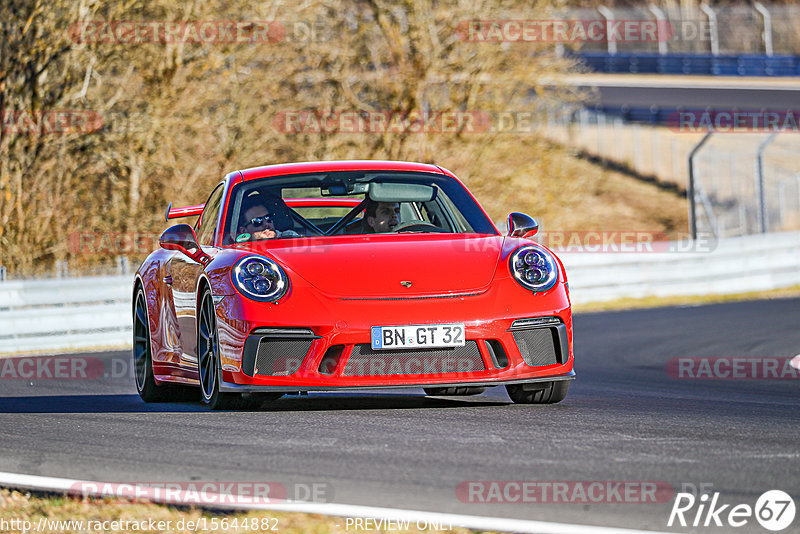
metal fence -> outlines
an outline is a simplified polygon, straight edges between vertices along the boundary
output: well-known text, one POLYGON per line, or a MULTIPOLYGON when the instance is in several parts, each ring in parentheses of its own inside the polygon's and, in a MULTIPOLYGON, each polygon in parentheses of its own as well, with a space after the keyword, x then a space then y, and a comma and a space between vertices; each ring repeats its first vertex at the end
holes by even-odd
POLYGON ((653 2, 625 8, 599 6, 595 9, 577 9, 558 12, 558 18, 584 20, 604 20, 608 24, 617 21, 661 21, 667 32, 660 34, 659 39, 586 42, 580 46, 580 50, 586 52, 598 52, 603 51, 611 53, 640 52, 700 54, 707 53, 714 55, 737 54, 791 55, 797 53, 800 48, 800 5, 768 3, 714 5, 690 0, 679 2, 653 2))
MULTIPOLYGON (((800 230, 800 149, 795 132, 782 133, 716 133, 707 139, 693 157, 695 202, 693 215, 699 232, 709 232, 718 237, 729 237, 757 233, 800 230)), ((583 109, 576 112, 550 113, 546 126, 540 131, 553 140, 609 162, 621 165, 647 178, 654 178, 663 183, 671 184, 683 191, 689 191, 689 157, 705 137, 705 132, 686 132, 666 127, 624 121, 620 116, 611 116, 583 109)))
MULTIPOLYGON (((570 252, 559 253, 567 269, 572 303, 577 305, 621 298, 633 298, 734 293, 777 289, 800 284, 800 231, 719 240, 705 252, 684 252, 684 242, 654 248, 665 252, 620 253, 570 252)), ((0 283, 0 355, 24 352, 72 351, 112 347, 123 348, 131 345, 131 303, 132 275, 64 279, 9 281, 0 283)))
POLYGON ((797 143, 795 133, 777 134, 738 134, 733 136, 722 134, 713 135, 695 156, 696 212, 698 226, 721 236, 740 235, 800 228, 800 147, 797 143))

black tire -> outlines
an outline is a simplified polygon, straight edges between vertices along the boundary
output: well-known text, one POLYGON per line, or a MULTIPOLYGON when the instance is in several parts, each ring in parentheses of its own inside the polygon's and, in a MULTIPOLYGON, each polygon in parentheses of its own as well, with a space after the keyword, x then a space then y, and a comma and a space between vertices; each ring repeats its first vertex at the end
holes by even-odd
POLYGON ((170 385, 158 385, 155 381, 152 363, 152 353, 148 315, 146 300, 143 289, 139 287, 134 298, 133 315, 133 346, 132 353, 134 376, 138 392, 143 401, 149 403, 182 400, 186 399, 186 388, 170 385))
POLYGON ((560 402, 566 397, 569 387, 571 381, 565 380, 560 381, 546 382, 526 385, 529 389, 523 389, 524 385, 520 384, 510 385, 506 386, 507 392, 514 403, 525 404, 551 404, 560 402))
POLYGON ((482 393, 486 390, 486 387, 442 387, 438 388, 423 388, 427 396, 463 396, 478 395, 482 393))
POLYGON ((202 402, 212 410, 225 410, 246 408, 249 403, 238 393, 224 393, 220 391, 221 372, 219 343, 218 339, 215 309, 210 289, 206 288, 201 299, 197 317, 197 329, 198 341, 197 345, 199 378, 202 402))

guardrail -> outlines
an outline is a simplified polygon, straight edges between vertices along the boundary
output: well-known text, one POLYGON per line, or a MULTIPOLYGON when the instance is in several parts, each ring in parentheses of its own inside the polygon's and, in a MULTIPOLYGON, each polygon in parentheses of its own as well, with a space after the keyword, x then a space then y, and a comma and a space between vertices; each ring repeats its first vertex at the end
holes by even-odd
MULTIPOLYGON (((720 294, 770 290, 800 285, 800 232, 787 232, 722 239, 711 252, 685 252, 680 249, 688 244, 678 242, 652 248, 675 251, 628 253, 604 252, 559 252, 567 268, 572 303, 581 304, 617 299, 687 295, 720 294)), ((125 347, 131 344, 131 275, 62 279, 10 281, 0 282, 0 353, 64 351, 106 347, 125 347)))
POLYGON ((663 74, 678 75, 764 76, 800 76, 800 56, 787 55, 777 56, 750 54, 727 55, 695 54, 623 53, 591 52, 580 52, 572 55, 582 60, 592 71, 607 73, 663 74))
MULTIPOLYGON (((660 297, 717 294, 729 294, 777 289, 800 285, 800 231, 736 237, 720 240, 712 252, 684 252, 598 253, 559 253, 567 269, 573 305, 627 298, 660 297)), ((673 243, 670 247, 677 249, 687 243, 673 243)))
POLYGON ((130 343, 131 331, 131 307, 132 275, 119 276, 18 280, 0 282, 0 354, 20 352, 76 350, 92 347, 123 346, 130 343))

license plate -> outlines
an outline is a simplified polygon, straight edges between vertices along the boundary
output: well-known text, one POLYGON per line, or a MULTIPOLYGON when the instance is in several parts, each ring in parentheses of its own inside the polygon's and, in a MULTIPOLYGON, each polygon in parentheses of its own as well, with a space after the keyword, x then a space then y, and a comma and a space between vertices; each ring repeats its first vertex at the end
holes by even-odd
POLYGON ((441 324, 438 325, 375 326, 371 328, 371 347, 375 350, 390 350, 421 348, 437 348, 465 346, 465 328, 463 324, 441 324))

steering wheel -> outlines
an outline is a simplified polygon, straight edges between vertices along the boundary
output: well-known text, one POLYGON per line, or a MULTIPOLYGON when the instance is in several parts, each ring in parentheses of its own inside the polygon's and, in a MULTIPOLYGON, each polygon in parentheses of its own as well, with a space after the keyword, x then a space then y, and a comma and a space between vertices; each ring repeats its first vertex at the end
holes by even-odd
POLYGON ((428 232, 443 233, 447 231, 433 224, 424 221, 416 220, 412 220, 401 224, 394 228, 393 232, 397 233, 421 231, 422 232, 428 232))

